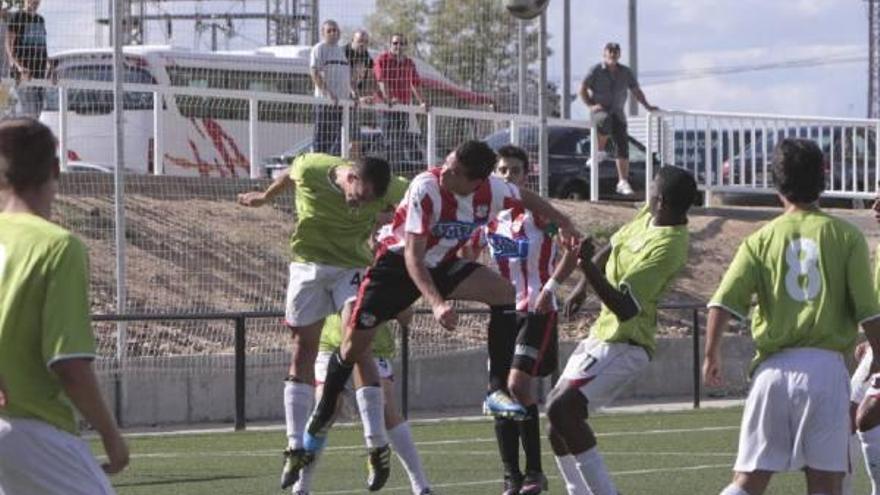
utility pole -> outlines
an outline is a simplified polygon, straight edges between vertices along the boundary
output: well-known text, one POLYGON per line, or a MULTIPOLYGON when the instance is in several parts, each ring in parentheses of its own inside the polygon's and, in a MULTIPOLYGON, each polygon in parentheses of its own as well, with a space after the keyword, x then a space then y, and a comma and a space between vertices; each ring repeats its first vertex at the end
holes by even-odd
MULTIPOLYGON (((638 81, 638 53, 637 30, 637 0, 628 0, 629 41, 629 66, 638 81)), ((630 116, 636 116, 638 113, 638 103, 633 97, 629 97, 629 112, 630 116)))
POLYGON ((867 0, 868 4, 868 11, 869 31, 868 35, 869 49, 868 85, 867 114, 868 118, 880 118, 880 4, 880 0, 867 0))
POLYGON ((571 18, 571 11, 570 0, 564 0, 563 7, 563 59, 562 92, 562 118, 569 119, 571 115, 571 18))

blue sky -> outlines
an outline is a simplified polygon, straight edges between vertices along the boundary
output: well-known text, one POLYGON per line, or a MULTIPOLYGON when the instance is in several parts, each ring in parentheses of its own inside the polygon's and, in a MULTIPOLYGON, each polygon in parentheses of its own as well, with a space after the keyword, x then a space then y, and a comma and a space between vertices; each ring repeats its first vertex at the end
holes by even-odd
MULTIPOLYGON (((650 102, 669 109, 772 113, 852 117, 866 116, 867 68, 867 8, 864 0, 639 0, 639 66, 642 84, 650 102), (696 69, 741 67, 796 61, 813 66, 694 77, 696 69), (656 77, 657 71, 672 71, 671 75, 656 77)), ((600 59, 602 46, 611 39, 621 42, 624 62, 628 56, 626 0, 572 0, 572 60, 573 90, 591 65, 600 59)), ((48 22, 51 50, 93 46, 107 35, 91 21, 105 8, 106 0, 72 1, 45 0, 41 9, 48 22)), ((374 6, 373 0, 321 0, 321 18, 336 18, 345 26, 359 26, 374 6)), ((547 68, 552 81, 562 81, 562 0, 550 0, 548 23, 553 53, 547 68)), ((241 31, 242 36, 231 42, 230 48, 250 46, 263 37, 264 28, 252 26, 241 31)), ((264 0, 216 2, 217 11, 257 9, 265 5, 264 0)), ((194 31, 176 26, 174 44, 193 48, 198 43, 194 31)), ((582 105, 573 104, 574 117, 586 116, 582 105)), ((165 42, 161 33, 151 33, 149 42, 165 42)), ((208 33, 201 37, 201 47, 207 47, 208 33)))

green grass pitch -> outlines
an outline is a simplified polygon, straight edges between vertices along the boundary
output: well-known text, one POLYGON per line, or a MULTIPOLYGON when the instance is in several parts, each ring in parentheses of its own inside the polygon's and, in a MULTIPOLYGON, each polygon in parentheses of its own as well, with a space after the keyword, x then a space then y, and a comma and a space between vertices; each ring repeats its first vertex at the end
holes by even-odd
MULTIPOLYGON (((731 465, 734 461, 741 410, 737 408, 665 413, 626 413, 596 416, 591 422, 599 437, 599 445, 621 493, 629 495, 646 494, 716 494, 729 482, 731 465)), ((229 495, 282 493, 277 486, 281 465, 281 450, 286 444, 283 431, 251 431, 247 432, 139 437, 130 438, 132 457, 130 468, 112 479, 119 495, 158 494, 194 494, 229 495)), ((501 493, 501 470, 491 421, 478 421, 455 421, 413 424, 412 429, 429 477, 438 493, 464 495, 501 493)), ((334 429, 316 477, 313 494, 348 494, 365 493, 366 460, 360 428, 340 426, 334 429)), ((786 473, 775 476, 767 492, 773 494, 801 494, 805 492, 802 473, 786 473)), ((409 485, 402 467, 395 457, 392 469, 392 476, 383 492, 409 494, 409 485)), ((543 445, 544 469, 550 479, 550 494, 564 493, 547 441, 543 445)), ((870 492, 863 466, 858 458, 855 493, 870 492)), ((93 448, 100 453, 100 445, 93 439, 93 448)))

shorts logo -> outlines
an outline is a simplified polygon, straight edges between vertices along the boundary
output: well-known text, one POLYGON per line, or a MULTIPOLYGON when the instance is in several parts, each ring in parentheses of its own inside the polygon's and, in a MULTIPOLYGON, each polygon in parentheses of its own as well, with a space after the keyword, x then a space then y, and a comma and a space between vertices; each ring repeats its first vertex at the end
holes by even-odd
POLYGON ((370 313, 366 312, 362 312, 359 317, 359 321, 360 325, 366 328, 371 328, 375 326, 377 321, 376 316, 370 313))
POLYGON ((484 219, 488 217, 489 213, 489 209, 488 205, 477 205, 474 211, 475 218, 484 219))
POLYGON ((488 234, 487 239, 493 255, 496 259, 501 258, 518 258, 523 259, 528 257, 529 247, 528 239, 518 239, 514 240, 504 236, 496 234, 488 234))

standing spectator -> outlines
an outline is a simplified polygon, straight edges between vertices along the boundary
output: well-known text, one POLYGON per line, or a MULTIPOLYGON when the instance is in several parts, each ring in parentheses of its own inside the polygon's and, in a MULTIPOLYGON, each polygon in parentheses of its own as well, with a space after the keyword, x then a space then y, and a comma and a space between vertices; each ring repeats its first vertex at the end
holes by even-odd
MULTIPOLYGON (((40 0, 27 0, 24 10, 13 13, 8 16, 5 40, 7 58, 11 71, 11 75, 18 83, 47 78, 49 70, 47 47, 47 36, 44 18, 36 12, 40 4, 40 0)), ((17 112, 21 115, 38 118, 43 108, 44 100, 44 88, 25 85, 17 91, 19 100, 17 112)))
POLYGON ((591 163, 597 166, 603 161, 605 147, 609 134, 614 145, 619 182, 615 188, 617 193, 628 196, 634 194, 629 181, 629 156, 627 126, 625 107, 629 91, 648 111, 655 111, 659 108, 648 103, 635 76, 629 67, 619 63, 620 47, 618 43, 608 42, 604 49, 603 62, 593 66, 581 84, 580 96, 591 112, 592 120, 598 131, 598 148, 600 152, 597 157, 591 157, 591 163))
MULTIPOLYGON (((351 69, 351 86, 357 103, 372 104, 375 91, 375 80, 371 77, 374 66, 374 62, 368 50, 369 40, 369 35, 366 30, 360 29, 355 32, 351 42, 344 46, 345 54, 351 69)), ((361 109, 355 108, 351 115, 351 127, 352 156, 357 157, 361 152, 361 142, 360 125, 363 120, 363 115, 361 109)))
POLYGON ((0 494, 110 495, 114 493, 107 476, 125 469, 129 459, 129 451, 112 415, 103 399, 92 363, 97 353, 89 315, 88 253, 82 241, 50 220, 60 172, 55 138, 44 124, 29 118, 4 119, 0 126, 0 251, 0 373, 6 386, 0 385, 4 398, 0 406, 0 494), (88 445, 78 435, 77 412, 100 436, 107 459, 100 467, 88 445))
MULTIPOLYGON (((420 79, 414 62, 405 53, 408 42, 402 34, 395 33, 391 38, 391 49, 381 54, 375 62, 374 73, 379 86, 380 93, 385 102, 391 107, 396 103, 405 104, 410 104, 413 94, 422 106, 427 110, 428 106, 420 91, 420 79)), ((409 123, 409 113, 389 111, 384 113, 383 123, 382 127, 389 159, 392 165, 400 162, 402 148, 409 123)))
POLYGON ((315 106, 314 149, 315 153, 340 154, 340 138, 343 110, 339 105, 340 99, 346 99, 352 96, 350 67, 343 48, 339 45, 340 31, 337 23, 332 20, 326 20, 321 27, 322 40, 312 48, 310 59, 310 72, 315 88, 315 97, 330 100, 331 104, 320 104, 315 106))

